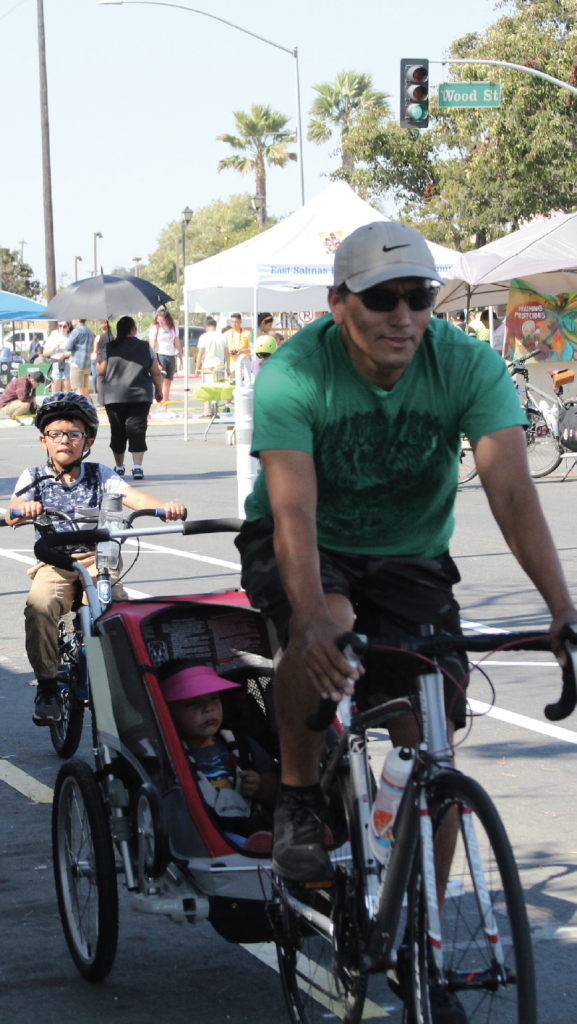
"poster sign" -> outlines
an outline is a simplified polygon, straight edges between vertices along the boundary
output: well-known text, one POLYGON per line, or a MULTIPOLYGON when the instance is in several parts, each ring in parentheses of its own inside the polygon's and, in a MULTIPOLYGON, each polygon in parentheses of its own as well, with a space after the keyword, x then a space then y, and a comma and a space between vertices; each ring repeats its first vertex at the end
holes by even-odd
POLYGON ((512 279, 510 286, 507 309, 505 341, 503 353, 505 359, 510 360, 522 357, 539 348, 539 354, 528 362, 577 360, 577 293, 564 293, 553 295, 538 292, 522 279, 512 279))

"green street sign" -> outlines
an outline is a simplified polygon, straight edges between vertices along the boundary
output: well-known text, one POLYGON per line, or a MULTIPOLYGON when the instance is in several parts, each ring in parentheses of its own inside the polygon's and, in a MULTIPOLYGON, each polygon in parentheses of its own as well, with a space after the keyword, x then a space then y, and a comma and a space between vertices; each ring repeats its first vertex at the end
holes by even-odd
POLYGON ((484 108, 499 107, 501 99, 501 85, 484 82, 459 82, 457 83, 446 83, 439 85, 439 108, 484 108))

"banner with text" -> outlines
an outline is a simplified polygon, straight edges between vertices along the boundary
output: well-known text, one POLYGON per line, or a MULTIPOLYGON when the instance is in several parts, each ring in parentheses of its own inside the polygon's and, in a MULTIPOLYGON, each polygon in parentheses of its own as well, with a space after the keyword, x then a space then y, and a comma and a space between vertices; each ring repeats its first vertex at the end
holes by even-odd
POLYGON ((520 358, 537 349, 540 353, 528 362, 577 360, 577 293, 564 293, 557 295, 550 295, 538 292, 522 279, 512 279, 510 286, 506 318, 506 328, 503 354, 505 359, 520 358))

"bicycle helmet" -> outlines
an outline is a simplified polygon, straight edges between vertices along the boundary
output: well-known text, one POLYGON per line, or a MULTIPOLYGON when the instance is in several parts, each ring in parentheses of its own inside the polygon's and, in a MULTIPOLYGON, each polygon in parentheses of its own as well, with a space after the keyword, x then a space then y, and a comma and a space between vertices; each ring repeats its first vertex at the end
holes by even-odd
POLYGON ((255 351, 257 355, 263 354, 271 355, 276 351, 278 346, 275 338, 269 335, 262 335, 257 339, 255 351))
POLYGON ((57 419, 80 419, 84 424, 88 438, 96 438, 99 425, 98 416, 95 408, 84 395, 80 395, 73 392, 58 392, 46 398, 36 414, 35 425, 42 434, 50 422, 57 419))

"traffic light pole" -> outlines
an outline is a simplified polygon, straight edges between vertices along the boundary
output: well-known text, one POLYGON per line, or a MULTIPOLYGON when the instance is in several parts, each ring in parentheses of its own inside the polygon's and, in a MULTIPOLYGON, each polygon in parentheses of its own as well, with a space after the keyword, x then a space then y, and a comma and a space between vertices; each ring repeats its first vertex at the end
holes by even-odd
POLYGON ((522 65, 502 61, 478 59, 445 59, 439 60, 429 60, 429 64, 439 64, 488 65, 513 69, 547 81, 577 96, 577 88, 563 81, 532 68, 522 65))

